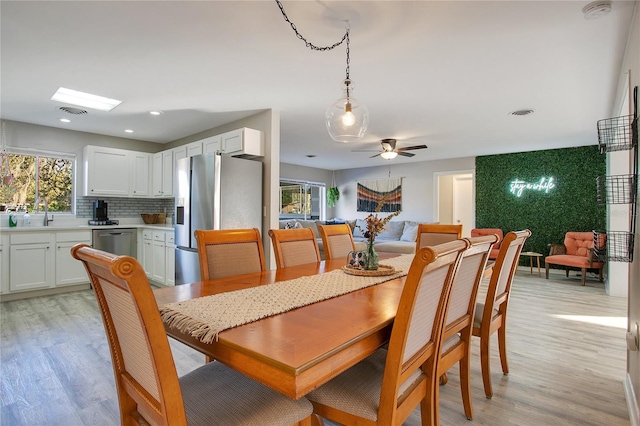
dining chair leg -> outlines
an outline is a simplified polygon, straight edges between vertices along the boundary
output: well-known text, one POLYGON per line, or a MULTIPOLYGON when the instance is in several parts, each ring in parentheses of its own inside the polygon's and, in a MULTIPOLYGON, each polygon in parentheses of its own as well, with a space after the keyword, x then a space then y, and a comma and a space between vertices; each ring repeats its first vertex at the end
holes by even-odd
MULTIPOLYGON (((504 376, 509 374, 509 370, 507 356, 506 330, 506 319, 504 319, 502 325, 498 330, 498 340, 500 359, 503 372, 504 376)), ((506 318, 505 314, 502 318, 506 318)))
POLYGON ((603 267, 599 268, 599 282, 603 282, 603 268, 601 268, 603 267))
POLYGON ((460 375, 460 384, 463 403, 465 414, 468 420, 473 420, 473 411, 471 395, 470 368, 470 357, 468 354, 459 361, 460 375))
POLYGON ((448 377, 446 372, 442 374, 439 379, 439 384, 442 385, 446 385, 448 382, 448 377))
POLYGON ((315 413, 312 413, 310 421, 310 425, 313 426, 324 426, 324 419, 319 415, 315 413))
POLYGON ((490 357, 489 346, 490 342, 489 335, 485 337, 481 337, 480 342, 481 366, 483 381, 484 388, 486 397, 491 399, 493 394, 492 391, 491 377, 490 366, 490 357))
POLYGON ((439 386, 431 380, 427 379, 428 382, 425 396, 420 404, 421 416, 421 422, 422 426, 439 426, 439 386))
POLYGON ((586 276, 586 268, 582 268, 581 271, 582 276, 581 277, 581 282, 582 286, 585 286, 586 276))

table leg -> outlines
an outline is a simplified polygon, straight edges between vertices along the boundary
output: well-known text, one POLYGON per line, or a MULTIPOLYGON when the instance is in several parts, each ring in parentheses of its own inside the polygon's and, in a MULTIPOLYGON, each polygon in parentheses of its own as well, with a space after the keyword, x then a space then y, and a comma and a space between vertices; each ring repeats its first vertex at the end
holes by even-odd
POLYGON ((533 261, 533 256, 529 255, 530 261, 530 274, 534 273, 532 272, 533 270, 532 271, 533 261))
POLYGON ((540 266, 540 256, 536 256, 537 261, 538 275, 540 277, 541 277, 540 266))

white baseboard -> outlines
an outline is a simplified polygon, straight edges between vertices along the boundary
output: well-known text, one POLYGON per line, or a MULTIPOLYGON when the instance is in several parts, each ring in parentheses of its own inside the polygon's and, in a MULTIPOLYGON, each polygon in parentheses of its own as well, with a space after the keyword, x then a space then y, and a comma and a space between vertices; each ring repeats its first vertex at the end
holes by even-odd
POLYGON ((629 412, 630 422, 631 426, 640 426, 640 409, 638 405, 638 401, 636 397, 630 375, 628 373, 623 383, 624 390, 629 412))

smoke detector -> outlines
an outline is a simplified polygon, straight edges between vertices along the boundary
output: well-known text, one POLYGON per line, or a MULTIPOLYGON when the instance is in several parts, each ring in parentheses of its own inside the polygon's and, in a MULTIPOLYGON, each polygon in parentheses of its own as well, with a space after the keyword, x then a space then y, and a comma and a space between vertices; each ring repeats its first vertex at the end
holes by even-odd
POLYGON ((79 108, 69 107, 61 107, 58 109, 69 114, 76 115, 80 115, 89 113, 87 111, 79 108))
POLYGON ((585 19, 597 19, 606 15, 611 12, 611 0, 598 0, 588 4, 582 9, 585 19))
POLYGON ((535 111, 532 109, 520 109, 522 110, 518 110, 510 112, 509 115, 518 116, 525 116, 533 113, 535 111))

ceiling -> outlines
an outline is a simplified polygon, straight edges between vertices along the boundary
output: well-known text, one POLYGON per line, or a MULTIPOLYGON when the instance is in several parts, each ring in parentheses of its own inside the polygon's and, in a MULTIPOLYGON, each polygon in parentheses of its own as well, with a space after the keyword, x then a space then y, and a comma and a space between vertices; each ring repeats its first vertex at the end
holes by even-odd
POLYGON ((421 144, 430 146, 412 158, 397 157, 393 162, 399 163, 597 144, 596 120, 610 117, 614 111, 623 56, 636 1, 613 1, 611 13, 599 19, 585 19, 582 9, 589 1, 289 1, 282 3, 290 19, 309 41, 322 47, 341 40, 347 20, 351 29, 350 68, 355 97, 370 109, 370 123, 364 142, 344 144, 331 141, 324 124, 324 109, 341 96, 346 63, 345 46, 324 52, 312 51, 297 38, 274 1, 79 1, 1 1, 1 115, 3 119, 161 143, 166 143, 271 108, 281 113, 281 162, 333 170, 389 164, 387 160, 351 150, 380 147, 379 139, 398 138, 398 147, 421 144), (87 109, 88 114, 72 116, 59 110, 62 105, 49 99, 59 86, 123 100, 111 113, 87 109), (533 115, 511 116, 512 110, 534 109, 533 115), (151 109, 164 111, 158 118, 148 114, 151 109), (71 123, 60 123, 62 117, 72 119, 71 123))

